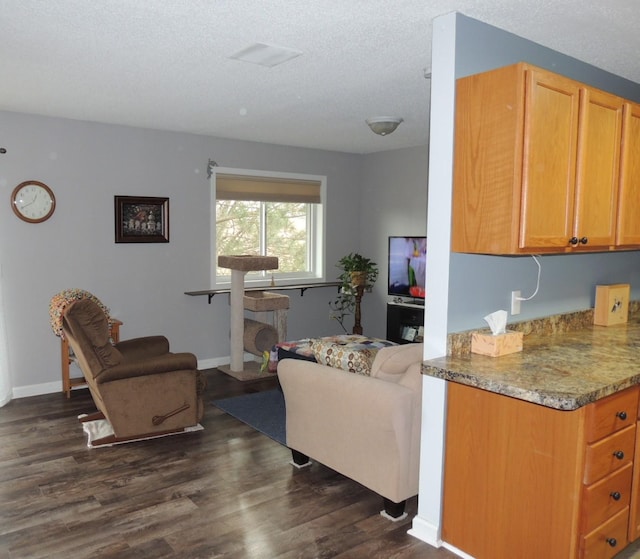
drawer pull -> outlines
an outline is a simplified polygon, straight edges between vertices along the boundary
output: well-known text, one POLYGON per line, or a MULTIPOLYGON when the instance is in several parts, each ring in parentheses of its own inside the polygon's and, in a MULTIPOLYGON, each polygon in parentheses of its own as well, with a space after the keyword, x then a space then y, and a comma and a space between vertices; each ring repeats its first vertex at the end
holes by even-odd
POLYGON ((620 460, 624 459, 624 452, 620 450, 617 451, 612 454, 616 457, 616 458, 620 460))
POLYGON ((615 491, 610 493, 611 498, 616 501, 620 500, 621 496, 620 492, 615 491))
POLYGON ((617 545, 617 540, 614 538, 607 538, 606 541, 611 547, 616 547, 617 545))
POLYGON ((577 237, 573 236, 575 237, 570 238, 569 243, 570 245, 575 246, 577 245, 579 241, 577 237))
POLYGON ((624 411, 620 411, 622 412, 618 412, 616 415, 619 419, 623 420, 623 421, 627 419, 627 413, 624 411))

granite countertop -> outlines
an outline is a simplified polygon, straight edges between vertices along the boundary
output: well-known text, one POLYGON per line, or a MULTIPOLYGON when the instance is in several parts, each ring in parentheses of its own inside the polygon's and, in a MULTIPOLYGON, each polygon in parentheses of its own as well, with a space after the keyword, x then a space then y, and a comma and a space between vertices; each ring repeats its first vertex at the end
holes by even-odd
POLYGON ((465 352, 424 361, 422 367, 423 374, 466 385, 561 410, 573 410, 636 384, 640 383, 640 316, 633 316, 627 323, 613 326, 584 326, 573 330, 554 333, 524 333, 523 351, 498 357, 492 357, 465 352))

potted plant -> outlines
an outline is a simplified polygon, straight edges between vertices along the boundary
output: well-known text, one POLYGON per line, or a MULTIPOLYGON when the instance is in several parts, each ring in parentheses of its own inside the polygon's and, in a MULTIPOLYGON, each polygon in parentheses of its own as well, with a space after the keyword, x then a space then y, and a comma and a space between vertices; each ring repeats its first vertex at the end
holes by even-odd
POLYGON ((335 266, 342 270, 338 278, 341 283, 337 297, 329 303, 331 310, 331 317, 338 321, 345 332, 347 331, 344 325, 345 317, 351 314, 355 314, 355 324, 353 330, 353 334, 362 334, 360 323, 360 300, 365 290, 370 291, 377 279, 379 272, 376 262, 357 253, 349 253, 341 258, 335 266))

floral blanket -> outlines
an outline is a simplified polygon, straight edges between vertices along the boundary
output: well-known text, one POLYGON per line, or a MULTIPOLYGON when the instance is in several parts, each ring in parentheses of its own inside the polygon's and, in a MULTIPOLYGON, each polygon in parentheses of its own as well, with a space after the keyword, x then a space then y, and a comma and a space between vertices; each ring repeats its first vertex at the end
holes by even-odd
POLYGON ((269 369, 272 372, 276 372, 278 355, 282 355, 284 350, 285 354, 293 354, 307 360, 314 360, 319 363, 341 369, 350 372, 369 376, 373 361, 378 350, 384 347, 398 345, 391 341, 359 335, 338 335, 319 338, 310 338, 289 342, 283 342, 276 344, 272 350, 269 369))

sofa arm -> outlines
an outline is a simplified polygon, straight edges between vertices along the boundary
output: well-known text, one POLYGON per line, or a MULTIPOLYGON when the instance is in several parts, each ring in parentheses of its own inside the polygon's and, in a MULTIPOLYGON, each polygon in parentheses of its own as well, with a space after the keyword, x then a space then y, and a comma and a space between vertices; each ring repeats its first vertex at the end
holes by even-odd
POLYGON ((169 353, 169 340, 164 336, 149 336, 130 339, 116 343, 114 347, 121 352, 124 361, 136 361, 162 355, 169 353))
POLYGON ((315 363, 286 359, 278 363, 278 376, 285 396, 287 446, 302 453, 351 478, 394 502, 399 502, 418 493, 420 426, 418 422, 421 393, 396 383, 350 373, 315 363))
POLYGON ((134 377, 152 375, 162 373, 169 373, 182 370, 197 370, 197 360, 194 354, 188 353, 179 353, 175 354, 166 354, 156 357, 139 361, 128 361, 102 371, 95 377, 95 381, 99 384, 134 377))

